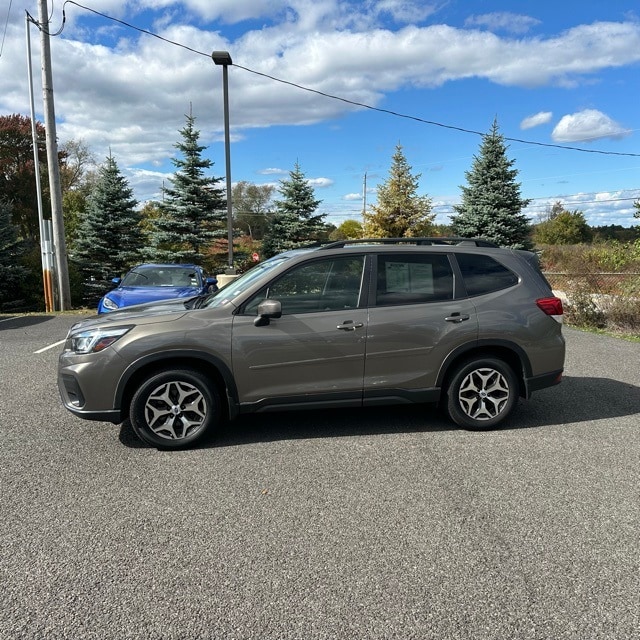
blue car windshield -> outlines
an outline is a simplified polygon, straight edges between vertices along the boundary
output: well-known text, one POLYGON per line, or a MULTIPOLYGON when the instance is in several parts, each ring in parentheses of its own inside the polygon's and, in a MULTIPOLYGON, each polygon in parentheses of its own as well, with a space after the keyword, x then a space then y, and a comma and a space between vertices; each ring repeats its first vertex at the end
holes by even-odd
POLYGON ((231 300, 241 294, 272 270, 290 258, 289 257, 280 255, 270 259, 257 265, 210 296, 203 303, 201 308, 211 308, 223 306, 231 300))
POLYGON ((167 266, 167 267, 140 267, 131 271, 125 276, 120 285, 124 287, 190 287, 199 288, 200 284, 197 271, 192 268, 176 267, 167 266))

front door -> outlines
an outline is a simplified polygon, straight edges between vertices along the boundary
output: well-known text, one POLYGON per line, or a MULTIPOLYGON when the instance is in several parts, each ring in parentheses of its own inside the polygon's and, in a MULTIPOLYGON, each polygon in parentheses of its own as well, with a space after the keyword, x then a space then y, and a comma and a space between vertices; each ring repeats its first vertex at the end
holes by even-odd
POLYGON ((264 289, 244 306, 243 313, 234 317, 232 350, 233 367, 241 405, 256 404, 263 406, 318 404, 354 406, 361 404, 364 372, 364 359, 367 324, 367 309, 360 306, 364 261, 362 256, 320 258, 294 267, 264 289), (255 326, 257 306, 264 298, 279 300, 282 305, 282 318, 272 319, 267 326, 255 326))

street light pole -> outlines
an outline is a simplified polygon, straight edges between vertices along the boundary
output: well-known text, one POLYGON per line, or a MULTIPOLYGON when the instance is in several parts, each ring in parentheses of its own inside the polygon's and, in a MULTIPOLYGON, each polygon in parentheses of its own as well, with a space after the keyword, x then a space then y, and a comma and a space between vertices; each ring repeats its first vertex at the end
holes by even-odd
POLYGON ((235 270, 233 264, 233 223, 232 204, 231 181, 230 146, 229 117, 228 78, 228 66, 233 64, 230 54, 225 51, 213 51, 212 58, 216 65, 222 65, 223 69, 223 95, 224 117, 225 152, 226 174, 227 216, 228 246, 228 264, 227 275, 235 275, 235 270))

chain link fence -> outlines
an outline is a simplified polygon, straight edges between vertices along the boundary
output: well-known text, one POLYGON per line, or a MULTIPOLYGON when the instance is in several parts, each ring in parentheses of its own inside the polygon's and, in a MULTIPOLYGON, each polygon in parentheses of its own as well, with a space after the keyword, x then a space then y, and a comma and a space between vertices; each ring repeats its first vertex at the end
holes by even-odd
POLYGON ((617 296, 640 293, 640 273, 579 273, 557 272, 545 272, 544 274, 554 290, 565 292, 571 292, 577 290, 587 290, 594 294, 617 296))

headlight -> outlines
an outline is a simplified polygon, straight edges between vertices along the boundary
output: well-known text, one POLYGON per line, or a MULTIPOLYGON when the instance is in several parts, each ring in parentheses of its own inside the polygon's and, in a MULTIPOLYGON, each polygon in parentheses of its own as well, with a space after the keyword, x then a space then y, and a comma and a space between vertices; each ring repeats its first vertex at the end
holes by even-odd
POLYGON ((78 354, 96 353, 105 349, 111 345, 128 332, 133 327, 121 327, 119 328, 93 329, 84 331, 71 336, 71 350, 78 354))
POLYGON ((118 309, 118 305, 112 300, 106 296, 105 295, 102 302, 102 306, 106 309, 110 310, 114 310, 118 309))

